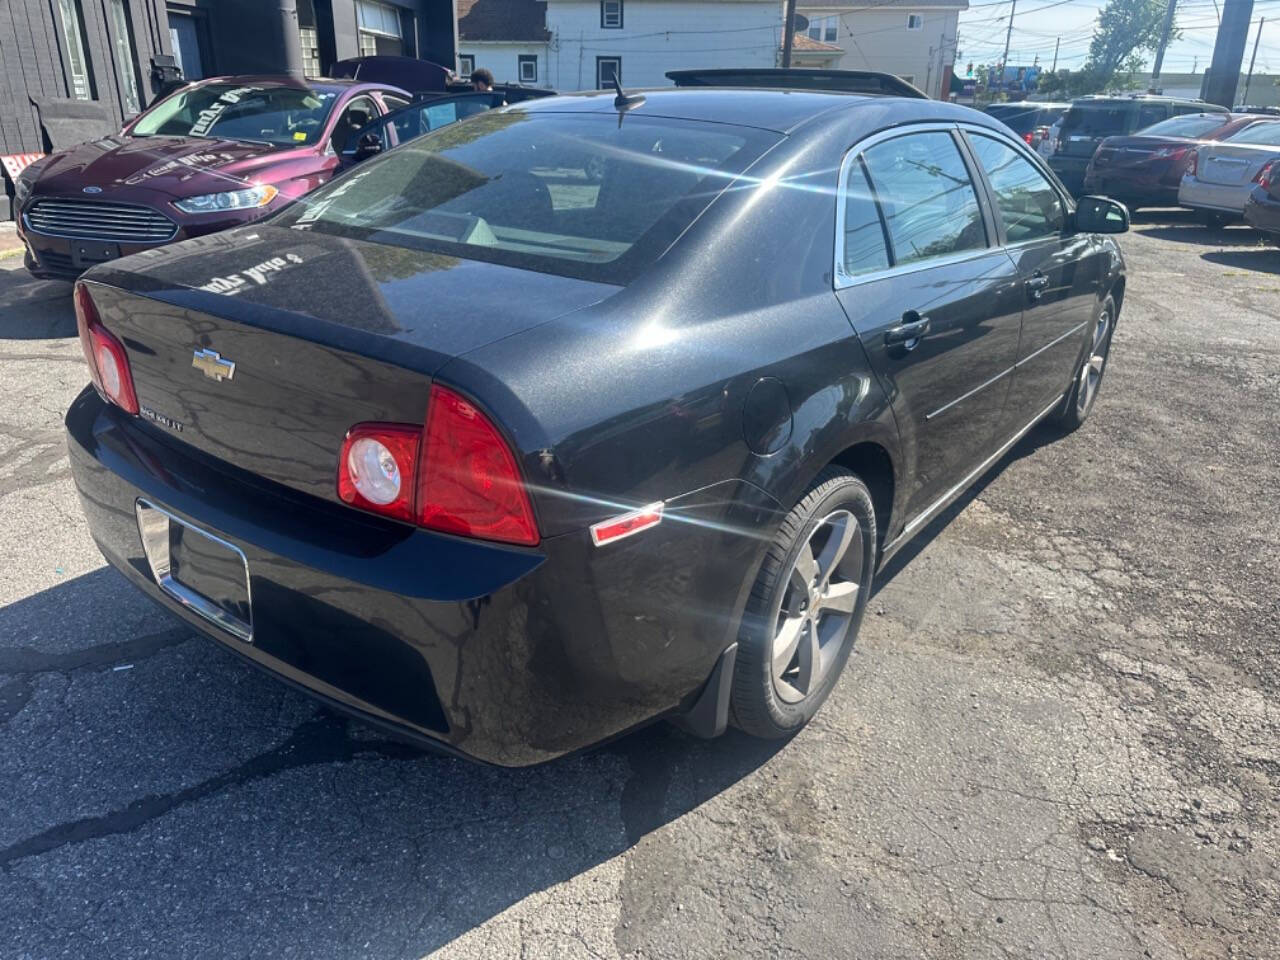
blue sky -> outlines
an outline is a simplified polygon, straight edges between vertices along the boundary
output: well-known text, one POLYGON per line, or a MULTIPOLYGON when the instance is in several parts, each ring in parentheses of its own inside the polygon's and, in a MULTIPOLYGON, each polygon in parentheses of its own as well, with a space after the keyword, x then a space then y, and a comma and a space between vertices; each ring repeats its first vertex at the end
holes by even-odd
MULTIPOLYGON (((1009 65, 1028 65, 1037 57, 1047 69, 1053 62, 1055 38, 1061 37, 1058 67, 1077 68, 1083 65, 1098 11, 1105 5, 1104 0, 1017 0, 1010 51, 1009 65)), ((1167 50, 1163 73, 1202 72, 1211 59, 1222 0, 1196 0, 1179 0, 1177 22, 1184 35, 1167 50)), ((970 0, 971 9, 961 14, 957 74, 963 76, 967 63, 998 62, 1003 52, 1012 0, 970 0)), ((1280 74, 1280 0, 1254 0, 1253 16, 1242 69, 1247 69, 1259 18, 1266 17, 1255 69, 1259 73, 1280 74)))

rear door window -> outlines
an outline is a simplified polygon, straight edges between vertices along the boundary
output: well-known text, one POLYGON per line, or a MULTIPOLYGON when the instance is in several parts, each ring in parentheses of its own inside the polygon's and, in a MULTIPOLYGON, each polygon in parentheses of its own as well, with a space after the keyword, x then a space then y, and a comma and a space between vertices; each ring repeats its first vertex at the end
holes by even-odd
POLYGON ((1138 110, 1135 129, 1140 130, 1153 125, 1169 117, 1169 107, 1165 104, 1141 104, 1138 110))
POLYGON ((989 136, 973 134, 970 138, 976 155, 991 185, 1000 217, 1004 224, 1007 242, 1013 244, 1061 234, 1065 224, 1065 211, 1059 194, 1034 164, 1011 146, 989 136))
POLYGON ((985 248, 987 239, 975 188, 956 143, 949 131, 929 131, 896 137, 871 146, 862 155, 889 234, 894 264, 905 264, 985 248))

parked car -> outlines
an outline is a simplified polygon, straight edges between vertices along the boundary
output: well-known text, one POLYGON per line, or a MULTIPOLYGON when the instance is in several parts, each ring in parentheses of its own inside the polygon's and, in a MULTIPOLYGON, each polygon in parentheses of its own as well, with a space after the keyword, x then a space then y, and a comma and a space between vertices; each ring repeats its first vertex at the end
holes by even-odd
POLYGON ((28 167, 18 179, 15 207, 19 235, 26 245, 26 268, 37 277, 74 278, 92 265, 146 249, 256 221, 326 182, 339 168, 338 152, 354 133, 378 117, 411 101, 404 89, 379 83, 342 80, 301 80, 279 77, 220 77, 187 85, 136 116, 120 133, 59 152, 28 167))
POLYGON ((1065 103, 1021 101, 1022 102, 992 104, 986 108, 985 112, 1004 123, 1034 149, 1038 151, 1041 143, 1055 123, 1064 117, 1072 104, 1065 103))
POLYGON ((1201 101, 1142 95, 1138 96, 1114 97, 1091 96, 1075 100, 1063 119, 1056 150, 1049 159, 1049 164, 1071 191, 1078 194, 1084 190, 1084 179, 1088 165, 1101 142, 1108 137, 1125 136, 1169 118, 1186 114, 1216 113, 1227 114, 1226 108, 1201 101))
POLYGON ((491 110, 375 157, 269 220, 98 266, 77 285, 74 299, 93 381, 66 414, 71 466, 95 542, 126 579, 202 633, 328 702, 429 745, 506 766, 540 762, 665 716, 712 736, 729 722, 758 737, 786 737, 814 716, 846 664, 877 569, 1043 419, 1073 430, 1091 414, 1127 281, 1114 234, 1128 228, 1125 208, 1102 197, 1075 203, 1034 153, 997 120, 940 101, 790 90, 670 89, 637 94, 581 93, 491 110))
POLYGON ((1244 219, 1249 225, 1274 237, 1280 237, 1280 156, 1275 156, 1265 163, 1253 180, 1254 185, 1245 202, 1244 211, 1244 219))
POLYGON ((1185 114, 1162 121, 1128 136, 1106 138, 1099 145, 1085 172, 1083 188, 1086 192, 1107 195, 1125 202, 1131 211, 1143 206, 1177 206, 1180 183, 1193 151, 1202 144, 1226 139, 1249 125, 1261 121, 1257 116, 1216 113, 1185 114))
POLYGON ((412 104, 390 113, 354 132, 340 153, 343 168, 348 167, 432 131, 494 108, 555 95, 554 91, 505 85, 489 91, 429 95, 415 100, 412 104))
POLYGON ((1222 141, 1197 148, 1181 181, 1178 198, 1180 204, 1198 212, 1208 224, 1217 225, 1242 218, 1246 200, 1261 169, 1280 149, 1280 120, 1266 120, 1248 126, 1222 141))

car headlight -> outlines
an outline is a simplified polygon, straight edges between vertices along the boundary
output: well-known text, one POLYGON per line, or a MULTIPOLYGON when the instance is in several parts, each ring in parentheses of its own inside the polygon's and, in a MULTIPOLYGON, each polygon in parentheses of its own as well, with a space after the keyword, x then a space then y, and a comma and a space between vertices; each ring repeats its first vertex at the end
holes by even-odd
POLYGON ((173 202, 178 209, 189 214, 201 214, 258 208, 266 205, 278 195, 278 189, 270 185, 256 185, 245 189, 201 195, 173 202))
POLYGON ((44 165, 45 160, 37 160, 23 169, 15 182, 15 195, 14 206, 15 210, 21 210, 30 196, 33 188, 40 175, 44 165))

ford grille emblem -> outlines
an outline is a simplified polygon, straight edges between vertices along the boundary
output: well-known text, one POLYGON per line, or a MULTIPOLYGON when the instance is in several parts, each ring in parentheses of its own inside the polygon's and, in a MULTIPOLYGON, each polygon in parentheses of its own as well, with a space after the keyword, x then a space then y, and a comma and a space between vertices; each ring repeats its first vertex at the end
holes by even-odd
POLYGON ((102 192, 102 188, 98 186, 85 186, 82 192, 88 194, 99 194, 102 192))

